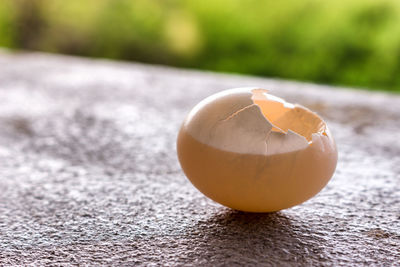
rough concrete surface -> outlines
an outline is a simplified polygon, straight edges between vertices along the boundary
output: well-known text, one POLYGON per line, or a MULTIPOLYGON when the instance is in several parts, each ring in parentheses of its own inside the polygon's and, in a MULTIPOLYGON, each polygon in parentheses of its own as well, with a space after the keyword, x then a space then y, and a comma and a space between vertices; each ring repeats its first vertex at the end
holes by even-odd
POLYGON ((1 52, 0 60, 0 265, 103 265, 126 266, 134 265, 257 266, 400 266, 400 96, 243 76, 225 75, 135 64, 32 53, 16 54, 1 52), (296 207, 271 214, 253 214, 233 211, 209 200, 196 190, 184 176, 177 161, 175 143, 178 129, 187 112, 204 97, 221 90, 241 86, 258 86, 271 89, 272 93, 315 110, 326 119, 338 143, 339 161, 336 173, 326 188, 314 198, 296 207))

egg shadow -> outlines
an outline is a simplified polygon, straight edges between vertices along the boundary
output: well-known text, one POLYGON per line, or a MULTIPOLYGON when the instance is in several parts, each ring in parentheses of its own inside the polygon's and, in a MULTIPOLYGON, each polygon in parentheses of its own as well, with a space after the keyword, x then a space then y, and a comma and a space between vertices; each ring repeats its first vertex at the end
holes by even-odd
POLYGON ((267 265, 280 266, 285 265, 306 266, 324 263, 324 239, 312 234, 312 231, 304 226, 298 221, 294 221, 282 212, 268 213, 248 213, 230 210, 213 215, 208 220, 198 222, 191 230, 191 235, 195 235, 193 244, 191 250, 199 252, 191 256, 196 258, 195 262, 216 265, 224 265, 228 266, 239 265, 243 266, 254 265, 267 265))

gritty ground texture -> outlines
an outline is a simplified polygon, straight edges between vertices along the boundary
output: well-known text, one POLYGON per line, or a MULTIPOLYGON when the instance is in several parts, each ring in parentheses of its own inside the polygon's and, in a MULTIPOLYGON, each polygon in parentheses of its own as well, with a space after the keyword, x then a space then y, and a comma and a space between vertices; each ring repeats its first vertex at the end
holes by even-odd
POLYGON ((257 266, 400 266, 400 96, 241 76, 222 75, 116 62, 37 54, 13 54, 0 52, 0 266, 53 265, 176 266, 257 266), (313 109, 325 118, 337 141, 339 156, 337 171, 328 186, 314 198, 294 208, 271 214, 252 214, 233 211, 209 200, 196 190, 184 176, 177 160, 175 144, 178 129, 187 112, 204 97, 224 89, 241 86, 257 86, 269 89, 274 94, 313 109))

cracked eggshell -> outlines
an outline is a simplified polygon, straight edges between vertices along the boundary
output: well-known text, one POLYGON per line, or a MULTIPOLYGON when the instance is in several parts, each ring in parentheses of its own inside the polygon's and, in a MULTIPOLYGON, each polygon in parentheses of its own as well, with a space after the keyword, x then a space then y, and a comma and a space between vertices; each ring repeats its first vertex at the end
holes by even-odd
POLYGON ((252 212, 270 212, 288 208, 301 203, 315 195, 328 183, 334 172, 337 161, 337 152, 334 140, 325 122, 316 114, 302 106, 290 104, 279 98, 268 94, 266 90, 254 88, 239 88, 224 91, 206 98, 193 108, 185 120, 178 134, 177 146, 178 156, 183 170, 194 186, 211 199, 233 209, 252 212))

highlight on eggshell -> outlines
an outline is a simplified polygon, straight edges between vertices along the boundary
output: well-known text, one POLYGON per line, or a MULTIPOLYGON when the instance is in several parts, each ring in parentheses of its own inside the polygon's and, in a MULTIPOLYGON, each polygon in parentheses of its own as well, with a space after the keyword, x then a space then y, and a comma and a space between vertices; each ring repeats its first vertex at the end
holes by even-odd
POLYGON ((251 88, 238 88, 223 91, 206 98, 192 109, 183 123, 179 132, 177 142, 178 157, 184 172, 193 185, 209 198, 225 206, 238 210, 252 212, 270 212, 285 209, 299 204, 311 198, 324 188, 334 173, 337 162, 337 149, 333 138, 325 122, 317 114, 298 104, 292 104, 270 94, 265 89, 251 88))

